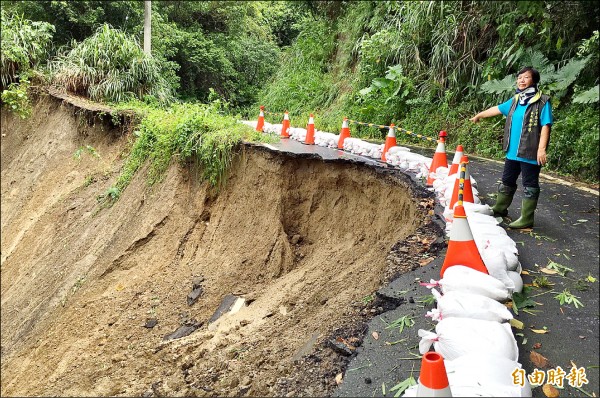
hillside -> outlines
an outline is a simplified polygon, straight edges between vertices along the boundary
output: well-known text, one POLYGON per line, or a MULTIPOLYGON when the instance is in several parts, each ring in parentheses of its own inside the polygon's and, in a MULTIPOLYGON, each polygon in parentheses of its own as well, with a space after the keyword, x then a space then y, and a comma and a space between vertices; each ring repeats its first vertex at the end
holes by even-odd
MULTIPOLYGON (((360 304, 395 270, 386 257, 393 245, 416 231, 424 222, 416 197, 420 196, 408 180, 350 163, 330 163, 308 158, 290 158, 256 146, 244 145, 238 148, 226 186, 218 193, 199 181, 197 166, 171 164, 164 181, 150 188, 142 169, 112 207, 101 207, 96 199, 114 183, 130 144, 131 132, 47 96, 37 101, 31 118, 24 121, 10 113, 2 112, 1 190, 2 194, 2 395, 113 396, 152 395, 276 395, 283 382, 299 377, 298 361, 319 347, 340 328, 352 328, 365 306, 360 304), (225 296, 231 294, 243 297, 246 303, 240 311, 207 323, 225 296), (162 339, 184 325, 196 330, 188 336, 167 342, 162 339), (194 286, 200 294, 196 302, 187 303, 194 286)), ((330 350, 318 355, 320 363, 305 366, 318 368, 308 385, 321 395, 335 386, 334 378, 344 363, 330 350)))

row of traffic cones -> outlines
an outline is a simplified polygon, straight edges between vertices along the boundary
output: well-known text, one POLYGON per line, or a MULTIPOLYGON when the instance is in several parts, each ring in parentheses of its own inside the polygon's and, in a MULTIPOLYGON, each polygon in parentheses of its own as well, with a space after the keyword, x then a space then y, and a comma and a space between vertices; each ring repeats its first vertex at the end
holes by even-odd
MULTIPOLYGON (((307 132, 304 143, 310 145, 315 144, 315 133, 314 118, 313 114, 310 114, 308 123, 306 128, 307 132)), ((343 149, 343 145, 345 138, 351 137, 348 122, 348 118, 344 118, 338 143, 338 149, 343 149)), ((280 134, 280 138, 289 138, 290 122, 288 111, 285 111, 280 134)), ((261 105, 256 130, 262 132, 264 127, 264 106, 261 105)))
MULTIPOLYGON (((446 131, 441 131, 439 135, 438 145, 430 169, 430 173, 435 171, 439 167, 447 167, 447 160, 445 150, 445 139, 447 135, 446 131)), ((382 153, 381 160, 385 162, 387 160, 385 155, 391 147, 397 146, 396 133, 395 134, 396 126, 392 123, 389 127, 389 132, 388 132, 382 153)), ((343 144, 345 139, 351 137, 347 116, 343 120, 340 134, 338 142, 338 149, 343 149, 343 144)), ((306 128, 307 132, 304 143, 310 145, 314 144, 314 133, 315 131, 313 114, 310 114, 308 123, 306 128)), ((285 110, 280 137, 283 138, 290 138, 289 132, 290 126, 289 113, 285 110)), ((262 132, 264 127, 264 106, 260 106, 260 110, 256 130, 262 132)), ((434 179, 430 176, 427 181, 427 186, 431 186, 434 179)))
MULTIPOLYGON (((447 250, 440 274, 442 278, 444 273, 449 267, 457 265, 466 266, 481 272, 488 274, 488 271, 478 250, 469 225, 464 207, 462 202, 475 202, 470 180, 468 157, 464 155, 463 147, 458 144, 448 175, 457 174, 452 196, 449 205, 454 211, 454 219, 447 250)), ((437 352, 426 352, 422 359, 417 391, 417 397, 452 397, 443 357, 437 352)), ((440 167, 448 167, 445 149, 446 131, 440 131, 437 147, 429 170, 430 172, 426 184, 431 187, 434 179, 432 174, 440 167)), ((385 155, 391 147, 397 146, 394 124, 391 124, 387 135, 382 154, 382 160, 386 161, 385 155)), ((338 148, 343 150, 343 141, 350 136, 350 131, 347 118, 344 118, 338 143, 338 148)), ((310 114, 305 142, 307 144, 314 144, 314 116, 310 114)), ((283 118, 281 134, 281 138, 289 138, 290 122, 287 110, 283 118)), ((264 125, 264 107, 261 108, 257 130, 261 132, 264 125)))
MULTIPOLYGON (((464 166, 465 177, 462 179, 457 178, 455 184, 452 197, 450 203, 450 209, 458 202, 459 195, 462 194, 462 201, 474 203, 474 201, 468 168, 468 158, 463 155, 463 147, 458 145, 448 174, 451 175, 459 172, 459 164, 464 166)), ((426 183, 427 186, 432 186, 434 178, 433 176, 439 167, 448 167, 447 156, 445 150, 445 142, 447 135, 446 131, 440 131, 436 150, 429 169, 429 174, 426 183)), ((395 125, 392 123, 389 128, 381 158, 382 161, 387 161, 386 154, 391 147, 397 146, 396 131, 395 125)), ((310 114, 307 126, 307 131, 304 143, 310 145, 315 144, 315 136, 314 115, 310 114)), ((347 117, 344 117, 338 141, 338 149, 343 149, 344 140, 351 136, 347 117)), ((289 138, 290 122, 289 113, 285 110, 280 136, 282 138, 289 138)), ((264 124, 264 106, 261 106, 256 131, 262 131, 264 124)))
MULTIPOLYGON (((468 157, 464 155, 463 146, 458 144, 448 175, 457 175, 449 207, 454 210, 453 222, 446 254, 440 273, 441 278, 449 267, 457 265, 466 266, 478 271, 489 274, 477 247, 468 222, 463 202, 473 203, 474 199, 468 167, 469 162, 468 157)), ((439 353, 433 352, 428 352, 423 356, 417 392, 417 397, 452 397, 443 358, 439 353)), ((447 167, 447 160, 445 152, 445 132, 440 132, 440 137, 430 169, 430 175, 427 181, 427 185, 433 185, 433 179, 431 175, 440 167, 447 167)))
MULTIPOLYGON (((468 157, 463 154, 463 149, 460 144, 456 150, 452 165, 448 175, 457 174, 452 197, 449 206, 454 209, 453 223, 449 239, 446 255, 440 273, 441 279, 448 268, 456 265, 465 266, 484 273, 489 274, 477 247, 467 219, 466 213, 462 201, 474 203, 468 168, 468 157)), ((443 358, 438 352, 428 352, 423 355, 416 397, 452 397, 451 391, 443 358)), ((438 151, 440 148, 440 143, 438 143, 438 151)))
MULTIPOLYGON (((488 273, 474 241, 471 231, 466 218, 466 214, 462 202, 474 203, 474 198, 470 179, 468 157, 464 155, 463 147, 458 144, 448 175, 457 174, 449 207, 454 210, 454 222, 449 241, 447 253, 441 272, 442 277, 445 270, 452 265, 464 265, 483 272, 488 273)), ((433 181, 432 173, 436 172, 439 167, 448 167, 445 149, 446 131, 440 131, 438 143, 430 168, 430 174, 427 181, 427 185, 432 185, 433 181)), ((386 161, 385 154, 392 147, 397 146, 395 131, 395 125, 391 123, 382 154, 382 160, 386 161)), ((348 118, 344 118, 338 143, 338 148, 342 150, 344 140, 350 136, 350 131, 348 123, 348 118)), ((310 114, 307 129, 305 144, 314 144, 314 115, 310 114)), ((290 125, 289 115, 286 110, 283 120, 281 134, 281 138, 288 138, 290 125)), ((264 124, 264 106, 261 106, 257 129, 261 131, 264 124)))

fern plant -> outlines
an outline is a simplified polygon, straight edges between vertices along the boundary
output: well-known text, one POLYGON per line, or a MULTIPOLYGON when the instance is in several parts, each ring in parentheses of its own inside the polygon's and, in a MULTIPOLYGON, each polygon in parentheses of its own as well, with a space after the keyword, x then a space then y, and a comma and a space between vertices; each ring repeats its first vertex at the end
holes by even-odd
POLYGON ((575 103, 584 103, 582 104, 591 103, 596 103, 600 101, 600 85, 596 85, 596 86, 589 89, 583 92, 578 93, 574 96, 573 101, 575 103))
MULTIPOLYGON (((540 78, 539 87, 543 92, 552 96, 555 106, 564 97, 568 90, 573 84, 590 59, 591 55, 586 56, 582 58, 571 58, 562 67, 558 68, 554 65, 539 51, 528 48, 519 59, 523 65, 529 65, 535 68, 540 74, 540 78)), ((515 76, 511 74, 501 79, 496 79, 490 80, 481 85, 480 91, 484 93, 504 95, 514 92, 515 88, 515 76)), ((587 94, 584 98, 588 98, 587 94)))

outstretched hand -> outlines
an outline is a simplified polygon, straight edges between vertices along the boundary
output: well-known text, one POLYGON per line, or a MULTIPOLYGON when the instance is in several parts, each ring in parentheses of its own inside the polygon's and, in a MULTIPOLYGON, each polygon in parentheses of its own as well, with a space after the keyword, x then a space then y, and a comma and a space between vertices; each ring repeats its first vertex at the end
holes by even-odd
POLYGON ((470 117, 470 121, 472 121, 474 123, 478 123, 480 119, 480 117, 478 117, 477 115, 475 116, 471 118, 470 117))

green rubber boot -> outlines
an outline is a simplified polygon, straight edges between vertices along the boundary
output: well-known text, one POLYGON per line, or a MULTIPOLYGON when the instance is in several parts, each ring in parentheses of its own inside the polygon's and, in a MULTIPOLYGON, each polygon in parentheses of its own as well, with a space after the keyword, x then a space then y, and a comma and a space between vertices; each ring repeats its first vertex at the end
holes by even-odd
POLYGON ((539 188, 524 187, 524 198, 522 199, 521 216, 515 221, 509 224, 508 227, 512 229, 520 229, 529 228, 533 227, 534 223, 534 213, 537 206, 540 190, 539 188))
POLYGON ((517 187, 511 187, 500 183, 498 186, 498 191, 495 205, 492 208, 494 217, 506 217, 508 214, 508 208, 512 202, 514 194, 516 191, 517 187))

